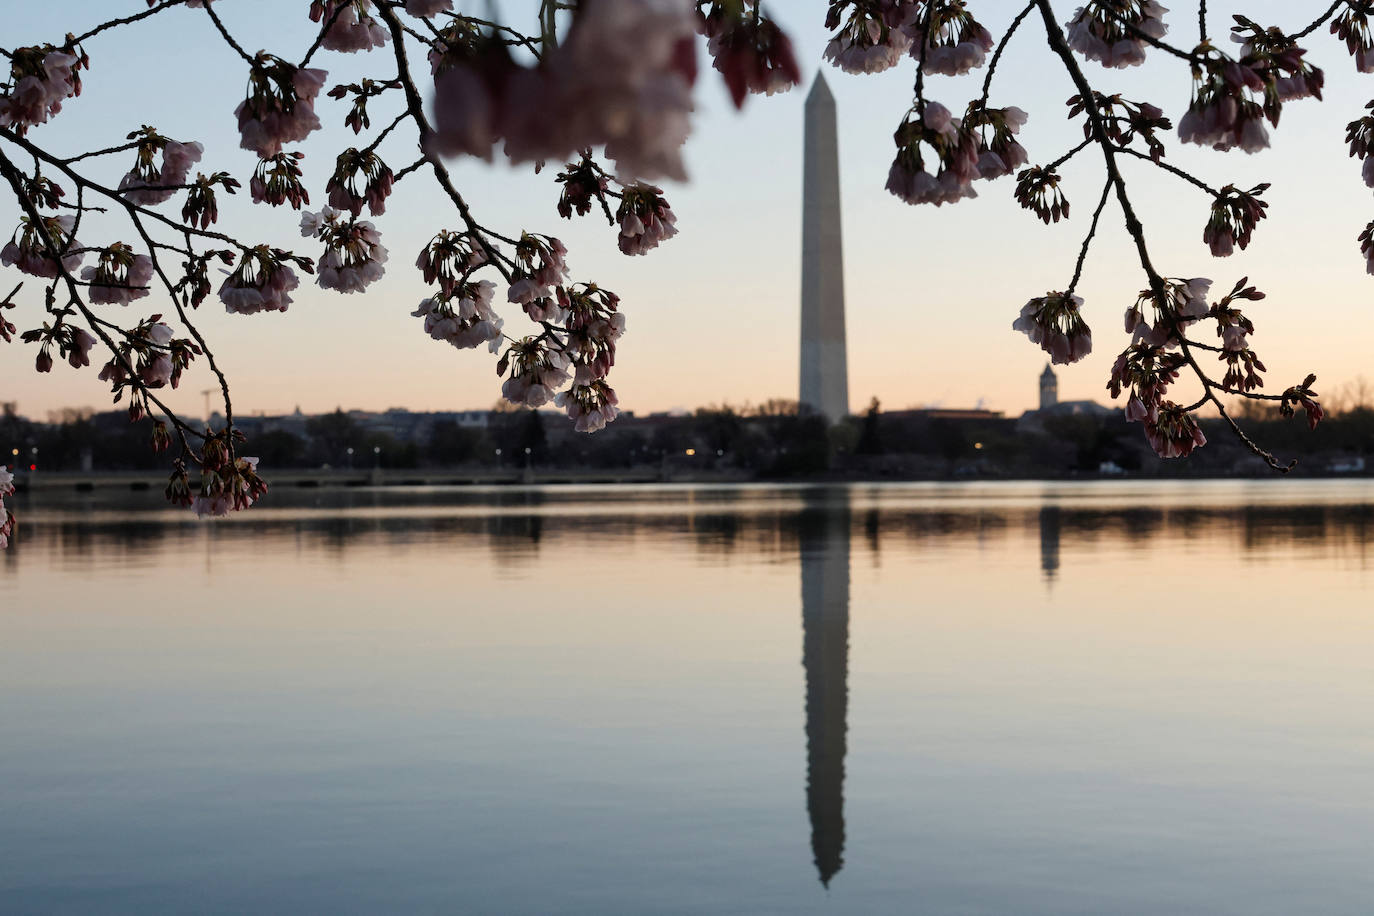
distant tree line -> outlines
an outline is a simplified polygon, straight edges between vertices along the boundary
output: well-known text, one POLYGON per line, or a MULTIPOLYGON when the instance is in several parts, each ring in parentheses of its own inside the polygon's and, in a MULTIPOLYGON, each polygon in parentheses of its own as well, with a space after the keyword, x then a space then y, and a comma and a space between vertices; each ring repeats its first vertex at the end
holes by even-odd
MULTIPOLYGON (((358 469, 570 467, 600 469, 664 466, 681 473, 718 472, 765 478, 832 476, 884 479, 975 477, 1054 477, 1107 472, 1162 476, 1256 472, 1240 448, 1222 435, 1192 463, 1166 462, 1155 457, 1117 410, 1104 415, 1051 412, 1018 419, 988 413, 923 410, 884 412, 875 398, 864 411, 834 425, 792 401, 772 400, 757 406, 716 405, 675 416, 626 417, 597 436, 580 435, 530 409, 492 409, 483 425, 463 424, 441 415, 418 426, 424 433, 407 439, 371 427, 343 410, 305 418, 298 433, 266 423, 254 432, 252 420, 242 424, 250 433, 244 453, 259 457, 264 468, 305 469, 329 467, 358 469)), ((7 404, 0 420, 0 463, 57 471, 102 470, 154 470, 162 467, 161 458, 148 449, 149 423, 130 423, 125 412, 64 411, 42 424, 23 417, 7 404)), ((1323 472, 1333 461, 1352 456, 1374 456, 1374 409, 1362 389, 1329 399, 1343 406, 1311 432, 1304 421, 1252 404, 1246 412, 1248 421, 1279 449, 1302 459, 1299 472, 1323 472)), ((1205 433, 1222 432, 1204 419, 1205 433)))

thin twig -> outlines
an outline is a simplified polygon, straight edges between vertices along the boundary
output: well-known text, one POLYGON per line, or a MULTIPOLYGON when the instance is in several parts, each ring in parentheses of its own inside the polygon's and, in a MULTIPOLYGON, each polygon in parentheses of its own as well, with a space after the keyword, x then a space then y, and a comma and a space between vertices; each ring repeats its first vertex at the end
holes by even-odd
POLYGON ((1078 284, 1089 248, 1096 231, 1100 217, 1106 205, 1113 187, 1112 181, 1108 180, 1104 185, 1100 199, 1092 216, 1089 229, 1083 241, 1078 254, 1073 276, 1065 294, 1072 294, 1078 284))

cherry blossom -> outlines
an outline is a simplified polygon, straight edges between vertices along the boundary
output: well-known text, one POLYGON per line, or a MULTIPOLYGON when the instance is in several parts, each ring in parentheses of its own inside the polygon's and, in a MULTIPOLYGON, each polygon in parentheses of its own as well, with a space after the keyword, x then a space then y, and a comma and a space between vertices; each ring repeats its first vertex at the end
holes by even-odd
POLYGON ((1091 0, 1085 6, 1077 9, 1068 23, 1067 35, 1069 46, 1087 59, 1101 62, 1105 67, 1120 68, 1141 65, 1145 59, 1145 40, 1141 35, 1158 40, 1164 37, 1168 29, 1161 18, 1168 10, 1154 0, 1091 0))
POLYGON ((1025 334, 1051 356, 1051 363, 1066 364, 1078 361, 1091 352, 1092 346, 1091 330, 1081 316, 1082 297, 1069 293, 1051 291, 1044 296, 1029 300, 1013 323, 1012 328, 1025 334))
POLYGON ((502 395, 510 402, 533 408, 541 407, 553 400, 556 391, 572 378, 569 370, 570 360, 565 353, 537 338, 527 337, 512 344, 503 358, 502 365, 508 364, 511 374, 502 385, 502 395))
POLYGON ((337 209, 349 211, 355 217, 359 216, 365 203, 373 217, 384 213, 386 197, 391 193, 394 177, 390 168, 373 152, 349 148, 338 156, 335 170, 326 187, 329 205, 337 209))
POLYGON ((991 33, 967 12, 963 0, 948 0, 942 3, 929 2, 930 9, 908 17, 902 28, 910 40, 909 55, 922 63, 926 72, 952 76, 965 74, 984 65, 987 52, 993 50, 994 42, 991 33))
POLYGON ((916 19, 922 6, 921 0, 890 0, 884 3, 854 3, 847 16, 841 15, 848 4, 832 2, 827 13, 826 28, 834 31, 824 51, 824 58, 847 73, 875 73, 884 71, 899 63, 912 44, 912 36, 902 27, 916 19))
POLYGON ((261 157, 273 156, 281 152, 282 144, 302 140, 322 125, 314 110, 314 104, 327 76, 326 71, 314 68, 299 68, 283 60, 264 53, 258 55, 250 72, 248 95, 235 109, 242 148, 256 152, 261 157))
POLYGON ((388 255, 387 250, 381 245, 380 234, 373 223, 352 218, 345 219, 339 211, 327 206, 318 214, 306 211, 301 220, 301 234, 305 237, 317 237, 324 241, 326 248, 318 263, 317 284, 323 289, 334 289, 344 293, 362 292, 372 283, 381 278, 388 255))
POLYGON ((70 274, 79 267, 83 259, 78 243, 72 235, 75 225, 75 218, 67 213, 59 216, 41 218, 41 229, 26 216, 22 216, 20 227, 0 251, 0 264, 11 266, 36 277, 51 279, 58 277, 63 268, 70 274), (61 268, 56 259, 51 256, 41 237, 45 234, 58 251, 67 251, 61 257, 61 268))
POLYGON ((237 268, 226 277, 218 293, 228 313, 251 314, 263 311, 286 311, 292 300, 289 293, 300 285, 296 274, 284 263, 280 254, 263 245, 245 252, 237 268))
POLYGON ((443 32, 431 59, 435 74, 433 150, 443 155, 469 154, 489 159, 495 141, 504 137, 506 155, 514 162, 569 158, 576 150, 604 145, 608 157, 617 160, 617 171, 625 177, 686 179, 680 148, 690 132, 691 88, 695 78, 694 17, 690 0, 600 0, 580 8, 563 43, 548 53, 538 69, 517 66, 499 41, 461 36, 455 31, 443 32))
POLYGON ((149 256, 135 253, 130 246, 117 242, 99 252, 96 266, 82 268, 81 279, 90 285, 89 300, 92 304, 113 304, 128 305, 131 301, 149 296, 149 286, 154 274, 153 262, 149 256))
POLYGON ((741 7, 738 15, 729 15, 722 6, 716 6, 702 21, 702 29, 708 38, 708 52, 713 59, 713 65, 723 76, 735 106, 740 108, 749 93, 770 95, 788 90, 801 81, 801 74, 790 39, 768 18, 757 16, 745 7, 741 7))
POLYGON ((371 15, 372 0, 312 0, 309 13, 311 20, 329 24, 320 42, 322 48, 348 53, 366 51, 385 46, 390 38, 387 29, 371 15))
POLYGON ((432 339, 445 341, 460 349, 475 348, 485 343, 494 346, 499 343, 504 322, 491 308, 496 286, 493 282, 483 280, 459 285, 444 293, 422 300, 413 316, 424 318, 425 331, 432 339))
POLYGON ((647 184, 637 184, 626 187, 616 217, 620 227, 618 242, 621 251, 628 255, 642 255, 657 247, 661 241, 674 237, 678 231, 675 226, 676 216, 662 196, 662 189, 647 184))
POLYGON ((978 195, 970 183, 979 177, 979 138, 972 130, 964 127, 961 120, 953 117, 947 108, 938 102, 926 101, 920 119, 907 118, 893 136, 898 150, 890 169, 886 190, 910 204, 932 203, 938 206, 978 195), (935 174, 928 173, 922 150, 923 145, 935 156, 935 174))
POLYGON ((452 10, 452 0, 405 0, 405 9, 408 14, 423 18, 428 18, 438 15, 439 13, 452 10))
POLYGON ((60 112, 64 101, 81 93, 79 70, 87 64, 84 53, 71 53, 71 48, 58 49, 50 45, 16 48, 10 56, 10 78, 8 91, 0 97, 0 127, 12 128, 21 136, 30 128, 48 121, 50 117, 60 112))
POLYGON ((579 382, 566 390, 558 392, 554 399, 556 405, 563 408, 570 419, 574 420, 576 432, 592 433, 602 429, 619 415, 619 401, 616 392, 602 380, 596 379, 584 384, 579 382))
POLYGON ((146 129, 139 145, 136 164, 121 180, 118 188, 130 202, 142 206, 156 205, 171 199, 180 188, 187 184, 191 166, 200 161, 205 149, 200 142, 183 143, 160 137, 150 129, 146 129), (152 160, 154 151, 161 147, 161 167, 154 167, 152 160))

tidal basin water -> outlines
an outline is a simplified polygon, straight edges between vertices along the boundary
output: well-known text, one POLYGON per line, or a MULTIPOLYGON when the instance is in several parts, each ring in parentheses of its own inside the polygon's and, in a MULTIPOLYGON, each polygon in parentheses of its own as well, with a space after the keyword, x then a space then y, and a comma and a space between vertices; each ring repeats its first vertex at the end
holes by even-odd
POLYGON ((0 913, 990 914, 1367 914, 1374 911, 1374 492, 1371 482, 1272 482, 777 487, 292 491, 229 523, 201 524, 159 509, 155 493, 27 498, 18 546, 0 557, 0 913))

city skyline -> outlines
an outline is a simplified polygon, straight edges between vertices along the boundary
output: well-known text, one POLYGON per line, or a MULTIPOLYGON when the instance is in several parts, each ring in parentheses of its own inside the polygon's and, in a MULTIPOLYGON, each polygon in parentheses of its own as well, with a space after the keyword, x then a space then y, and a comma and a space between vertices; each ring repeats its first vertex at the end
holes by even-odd
MULTIPOLYGON (((682 233, 643 259, 623 257, 603 221, 558 219, 553 178, 462 157, 450 163, 456 181, 478 213, 505 230, 553 232, 567 243, 574 273, 619 292, 629 321, 613 380, 625 408, 640 413, 795 397, 798 362, 803 110, 806 87, 822 69, 837 100, 846 264, 850 407, 859 410, 875 395, 887 407, 985 407, 1010 413, 1034 407, 1043 354, 1009 327, 1025 299, 1065 285, 1099 181, 1102 162, 1079 156, 1062 170, 1075 218, 1047 228, 1011 201, 1012 179, 986 184, 977 199, 940 209, 906 206, 882 189, 892 151, 890 131, 909 102, 909 82, 897 74, 852 77, 822 65, 819 17, 785 6, 775 12, 796 43, 805 85, 781 96, 752 98, 736 114, 714 71, 705 66, 698 81, 693 136, 685 147, 692 183, 664 185, 682 233)), ((1287 386, 1314 370, 1322 394, 1371 373, 1363 344, 1374 336, 1374 318, 1365 304, 1374 293, 1354 237, 1371 216, 1358 168, 1341 143, 1344 123, 1361 112, 1367 98, 1343 48, 1315 35, 1310 57, 1332 73, 1324 101, 1288 105, 1270 150, 1255 156, 1210 153, 1168 142, 1168 160, 1219 184, 1272 181, 1270 213, 1248 251, 1213 260, 1200 240, 1207 202, 1183 182, 1134 161, 1125 165, 1157 260, 1170 275, 1209 275, 1223 288, 1245 274, 1269 296, 1251 308, 1271 388, 1287 386)), ((479 410, 498 400, 500 388, 486 353, 458 352, 427 338, 411 312, 427 291, 410 262, 429 232, 453 221, 426 198, 422 181, 399 183, 387 214, 376 220, 393 257, 376 293, 345 297, 304 285, 287 315, 227 316, 211 301, 199 319, 230 379, 237 409, 246 414, 347 409, 479 410)), ((156 94, 121 94, 118 71, 148 78, 211 60, 236 67, 196 10, 175 10, 150 20, 141 34, 166 51, 157 61, 120 42, 92 39, 84 94, 41 130, 45 142, 78 149, 94 138, 116 142, 138 124, 151 122, 172 136, 206 142, 205 166, 247 177, 253 156, 238 149, 230 113, 243 89, 237 76, 204 85, 202 106, 160 111, 156 94)), ((1143 282, 1117 212, 1109 207, 1080 287, 1096 337, 1094 354, 1060 373, 1061 398, 1105 402, 1110 362, 1126 342, 1119 318, 1143 282)), ((1030 24, 1003 59, 992 93, 999 104, 1018 104, 1032 115, 1021 137, 1035 163, 1051 159, 1074 143, 1079 128, 1062 117, 1067 80, 1033 78, 1042 40, 1030 24)), ((0 390, 30 415, 70 406, 102 409, 109 396, 92 369, 33 373, 31 349, 15 342, 0 365, 0 390)), ((227 22, 251 47, 289 45, 314 27, 305 16, 283 18, 267 0, 245 0, 223 10, 227 22)), ((316 254, 295 230, 296 213, 251 208, 242 195, 223 204, 225 229, 316 254)), ((1161 103, 1176 118, 1189 93, 1187 73, 1162 66, 1103 75, 1102 85, 1161 103)), ((85 0, 54 11, 25 6, 10 17, 15 40, 41 40, 73 23, 103 19, 101 4, 85 0)), ((322 107, 327 127, 301 149, 318 207, 329 155, 351 142, 338 110, 322 107)), ((198 363, 168 401, 195 417, 211 375, 198 363)), ((357 78, 378 64, 367 57, 329 54, 330 84, 357 78)), ((976 88, 972 80, 931 77, 930 93, 954 107, 976 88)), ((988 3, 987 25, 999 32, 1015 11, 1008 3, 988 3)), ((1247 5, 1256 14, 1286 22, 1290 8, 1272 1, 1247 5)), ((408 141, 388 140, 381 152, 396 165, 409 160, 408 141)), ((94 171, 116 180, 129 163, 117 157, 94 171)), ((15 318, 32 327, 32 301, 15 318)), ((4 269, 6 291, 22 277, 4 269)), ((153 296, 142 312, 166 310, 153 296)), ((39 290, 30 277, 21 299, 39 290)))

